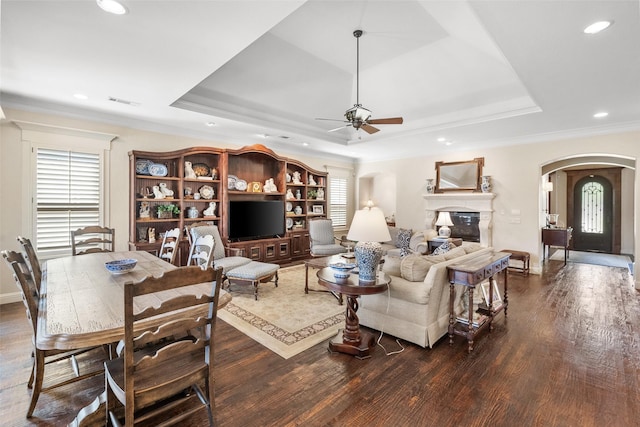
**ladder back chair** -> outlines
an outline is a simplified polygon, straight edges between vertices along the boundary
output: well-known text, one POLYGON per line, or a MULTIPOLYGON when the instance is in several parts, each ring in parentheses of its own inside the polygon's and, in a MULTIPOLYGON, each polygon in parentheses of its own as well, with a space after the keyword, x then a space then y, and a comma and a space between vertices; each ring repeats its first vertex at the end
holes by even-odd
POLYGON ((246 257, 242 256, 242 249, 229 247, 225 246, 220 234, 217 226, 208 224, 196 223, 187 228, 187 233, 191 242, 201 236, 212 235, 214 239, 213 261, 213 267, 223 267, 223 277, 226 277, 227 272, 233 269, 250 263, 252 260, 246 257))
POLYGON ((71 231, 72 256, 99 252, 113 252, 115 247, 114 239, 115 235, 115 230, 112 228, 97 226, 90 226, 71 231))
POLYGON ((178 423, 204 407, 208 410, 209 424, 213 426, 214 396, 214 334, 222 279, 222 269, 208 268, 204 270, 195 266, 185 266, 165 273, 159 277, 149 276, 137 282, 129 282, 124 285, 125 333, 123 356, 105 363, 106 405, 108 418, 113 425, 122 425, 118 410, 124 404, 124 426, 132 426, 138 422, 153 420, 153 425, 178 423), (203 283, 208 285, 208 291, 200 294, 163 298, 159 305, 149 298, 150 294, 203 283), (149 328, 149 320, 155 316, 162 316, 162 324, 149 328), (185 330, 192 332, 187 339, 174 339, 175 336, 183 335, 185 330), (187 401, 196 402, 198 397, 200 405, 187 405, 187 401), (176 414, 176 407, 189 408, 176 414), (204 392, 199 386, 205 384, 204 392), (185 393, 190 388, 194 393, 185 393))
POLYGON ((35 283, 38 289, 40 289, 42 274, 41 267, 37 255, 33 246, 30 239, 21 236, 17 236, 17 240, 23 248, 23 255, 26 261, 35 283))
POLYGON ((212 265, 214 246, 214 239, 212 235, 203 235, 195 238, 190 248, 190 251, 187 262, 189 266, 195 265, 205 269, 212 265))
POLYGON ((33 360, 30 378, 27 384, 28 388, 33 388, 30 404, 25 417, 30 418, 34 412, 40 393, 101 374, 103 372, 102 365, 106 357, 101 346, 74 350, 41 350, 36 345, 38 309, 40 301, 40 290, 31 275, 25 260, 21 253, 3 250, 2 256, 9 266, 13 274, 14 279, 21 293, 22 299, 26 309, 26 314, 32 328, 33 338, 33 350, 32 354, 33 360), (45 365, 60 361, 66 359, 70 359, 75 376, 43 388, 45 365), (99 356, 87 360, 87 364, 93 362, 98 368, 88 373, 81 375, 76 356, 95 349, 100 351, 99 356))
POLYGON ((181 231, 179 227, 166 231, 160 248, 159 255, 160 258, 170 263, 171 264, 175 264, 175 261, 178 250, 178 244, 180 243, 181 231))

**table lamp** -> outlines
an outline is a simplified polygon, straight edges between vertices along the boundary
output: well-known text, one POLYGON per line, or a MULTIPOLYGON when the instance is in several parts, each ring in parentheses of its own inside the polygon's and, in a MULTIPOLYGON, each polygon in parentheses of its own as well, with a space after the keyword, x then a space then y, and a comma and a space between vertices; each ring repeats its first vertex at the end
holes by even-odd
POLYGON ((441 211, 443 212, 439 212, 438 218, 435 224, 436 226, 440 226, 439 233, 439 238, 449 238, 451 234, 451 231, 449 227, 454 225, 450 217, 450 213, 446 211, 441 211))
POLYGON ((391 239, 383 212, 378 208, 373 207, 356 211, 346 239, 359 242, 355 246, 354 251, 359 272, 359 281, 364 284, 375 282, 376 278, 376 270, 382 256, 382 245, 379 243, 391 240, 391 239))

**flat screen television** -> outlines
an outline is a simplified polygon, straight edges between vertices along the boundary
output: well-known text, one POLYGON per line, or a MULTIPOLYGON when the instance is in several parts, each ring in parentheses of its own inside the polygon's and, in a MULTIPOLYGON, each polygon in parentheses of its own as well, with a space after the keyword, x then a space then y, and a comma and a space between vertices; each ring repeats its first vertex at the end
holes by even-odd
POLYGON ((283 201, 267 200, 261 200, 257 201, 229 201, 229 239, 236 240, 246 240, 282 236, 285 234, 285 209, 283 201))

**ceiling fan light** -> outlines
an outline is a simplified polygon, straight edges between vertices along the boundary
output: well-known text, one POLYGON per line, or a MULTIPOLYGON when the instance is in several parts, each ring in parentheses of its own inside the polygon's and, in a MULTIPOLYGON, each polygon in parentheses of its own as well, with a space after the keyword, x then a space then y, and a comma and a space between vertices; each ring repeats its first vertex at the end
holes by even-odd
POLYGON ((124 5, 115 0, 96 0, 98 6, 103 10, 109 13, 120 15, 126 14, 127 10, 124 5))
POLYGON ((345 116, 349 122, 366 122, 371 116, 371 111, 358 105, 356 105, 350 109, 345 112, 345 116))

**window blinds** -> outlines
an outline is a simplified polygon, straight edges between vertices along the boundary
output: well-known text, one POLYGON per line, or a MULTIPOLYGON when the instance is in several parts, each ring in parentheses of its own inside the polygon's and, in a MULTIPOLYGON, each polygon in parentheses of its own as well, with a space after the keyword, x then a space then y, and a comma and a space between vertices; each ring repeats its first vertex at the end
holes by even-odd
POLYGON ((36 237, 37 251, 44 253, 70 248, 70 230, 92 225, 100 225, 101 211, 101 189, 100 182, 101 176, 100 155, 96 154, 37 148, 36 173, 36 237))
POLYGON ((332 219, 333 227, 346 227, 347 223, 347 179, 343 178, 337 178, 329 177, 330 213, 330 218, 332 219))

